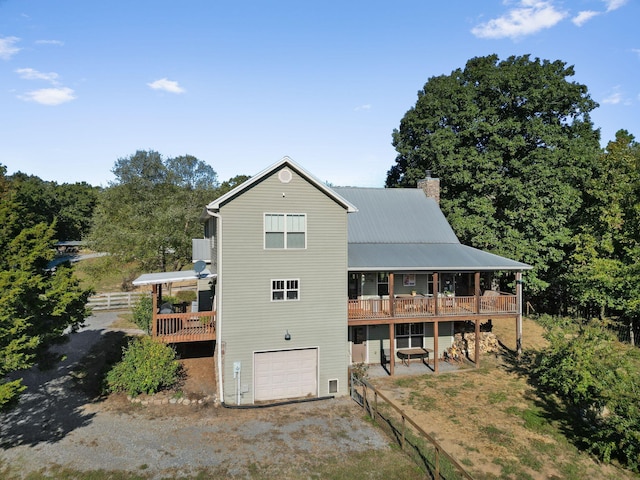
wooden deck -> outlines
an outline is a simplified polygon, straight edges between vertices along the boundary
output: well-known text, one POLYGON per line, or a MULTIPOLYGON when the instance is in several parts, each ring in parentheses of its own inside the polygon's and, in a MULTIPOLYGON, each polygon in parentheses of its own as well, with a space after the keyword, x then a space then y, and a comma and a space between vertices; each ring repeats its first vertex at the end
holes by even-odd
POLYGON ((361 299, 348 301, 348 320, 387 320, 391 318, 402 319, 422 318, 463 317, 471 319, 478 317, 495 316, 503 315, 508 316, 517 315, 517 296, 510 294, 501 294, 493 296, 474 296, 434 297, 412 296, 390 299, 361 299))
POLYGON ((165 343, 174 343, 204 341, 216 340, 215 315, 216 311, 207 311, 203 312, 183 313, 158 314, 153 317, 152 336, 165 343))

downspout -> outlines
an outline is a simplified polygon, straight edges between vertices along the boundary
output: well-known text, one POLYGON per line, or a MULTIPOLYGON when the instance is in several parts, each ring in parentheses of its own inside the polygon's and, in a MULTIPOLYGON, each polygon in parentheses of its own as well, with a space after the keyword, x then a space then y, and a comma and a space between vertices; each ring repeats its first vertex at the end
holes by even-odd
POLYGON ((222 336, 222 301, 223 297, 222 292, 223 288, 222 273, 222 218, 219 214, 207 209, 207 213, 216 219, 217 224, 216 233, 216 248, 217 272, 216 299, 217 303, 216 308, 216 329, 217 361, 217 373, 219 393, 219 401, 224 405, 224 393, 222 365, 222 351, 223 347, 222 336))

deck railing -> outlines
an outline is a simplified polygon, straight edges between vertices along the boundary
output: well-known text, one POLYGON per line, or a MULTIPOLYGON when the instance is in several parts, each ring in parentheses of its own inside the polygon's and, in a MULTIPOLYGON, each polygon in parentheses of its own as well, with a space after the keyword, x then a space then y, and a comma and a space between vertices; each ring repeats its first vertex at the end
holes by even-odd
POLYGON ((348 319, 373 319, 393 317, 408 318, 413 318, 429 316, 469 316, 479 314, 517 314, 517 295, 503 293, 493 296, 444 296, 440 297, 410 296, 391 299, 384 298, 357 299, 348 301, 348 319))
POLYGON ((155 328, 152 328, 152 335, 166 343, 173 343, 214 340, 216 339, 215 316, 216 311, 205 311, 203 312, 181 313, 158 314, 153 318, 155 328))

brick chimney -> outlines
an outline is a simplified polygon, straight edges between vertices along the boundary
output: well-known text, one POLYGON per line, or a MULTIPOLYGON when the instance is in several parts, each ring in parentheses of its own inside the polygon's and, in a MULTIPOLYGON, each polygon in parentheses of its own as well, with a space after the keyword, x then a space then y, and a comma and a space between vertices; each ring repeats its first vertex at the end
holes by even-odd
POLYGON ((427 169, 426 174, 426 178, 422 179, 417 182, 417 188, 422 189, 428 198, 433 198, 439 206, 440 202, 440 179, 431 176, 431 171, 427 169))

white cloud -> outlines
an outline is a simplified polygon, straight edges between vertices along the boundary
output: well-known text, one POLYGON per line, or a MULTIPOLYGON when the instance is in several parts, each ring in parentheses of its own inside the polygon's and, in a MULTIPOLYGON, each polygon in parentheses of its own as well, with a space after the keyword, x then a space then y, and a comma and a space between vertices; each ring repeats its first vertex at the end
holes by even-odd
POLYGON ((57 40, 38 40, 34 43, 44 45, 48 45, 63 46, 64 44, 64 42, 57 40))
POLYGON ((601 14, 601 12, 591 11, 581 11, 577 16, 572 19, 572 21, 575 25, 579 27, 581 26, 589 20, 594 17, 601 14))
POLYGON ((65 87, 58 88, 51 88, 35 90, 27 93, 23 96, 19 96, 20 99, 27 101, 32 101, 43 105, 54 106, 62 104, 73 100, 76 98, 72 89, 65 87))
POLYGON ((550 1, 538 0, 521 0, 517 7, 513 8, 504 15, 500 17, 474 27, 471 31, 474 35, 480 38, 491 38, 495 39, 508 37, 511 38, 517 38, 535 33, 543 29, 552 27, 562 20, 567 16, 567 12, 558 10, 550 1))
POLYGON ((609 12, 617 9, 625 5, 628 1, 629 0, 604 0, 604 2, 607 6, 607 10, 605 11, 609 12))
POLYGON ((360 111, 369 110, 372 108, 372 105, 368 104, 364 104, 364 105, 357 106, 354 110, 356 111, 360 111))
POLYGON ((8 60, 14 55, 22 49, 15 46, 15 45, 20 39, 17 37, 10 36, 12 37, 8 37, 0 38, 0 58, 5 59, 3 60, 8 60))
POLYGON ((620 86, 615 86, 612 93, 602 99, 601 102, 602 104, 617 105, 621 103, 628 104, 628 100, 625 100, 623 93, 620 92, 620 86))
POLYGON ((639 56, 640 59, 640 49, 631 49, 631 51, 639 56))
POLYGON ((169 80, 167 78, 163 78, 147 84, 151 88, 155 90, 161 90, 166 91, 172 93, 180 94, 186 92, 183 88, 179 86, 178 82, 169 80))
POLYGON ((15 71, 19 74, 21 78, 29 80, 44 80, 50 82, 55 85, 57 84, 58 74, 54 72, 44 73, 31 68, 22 68, 15 71))

